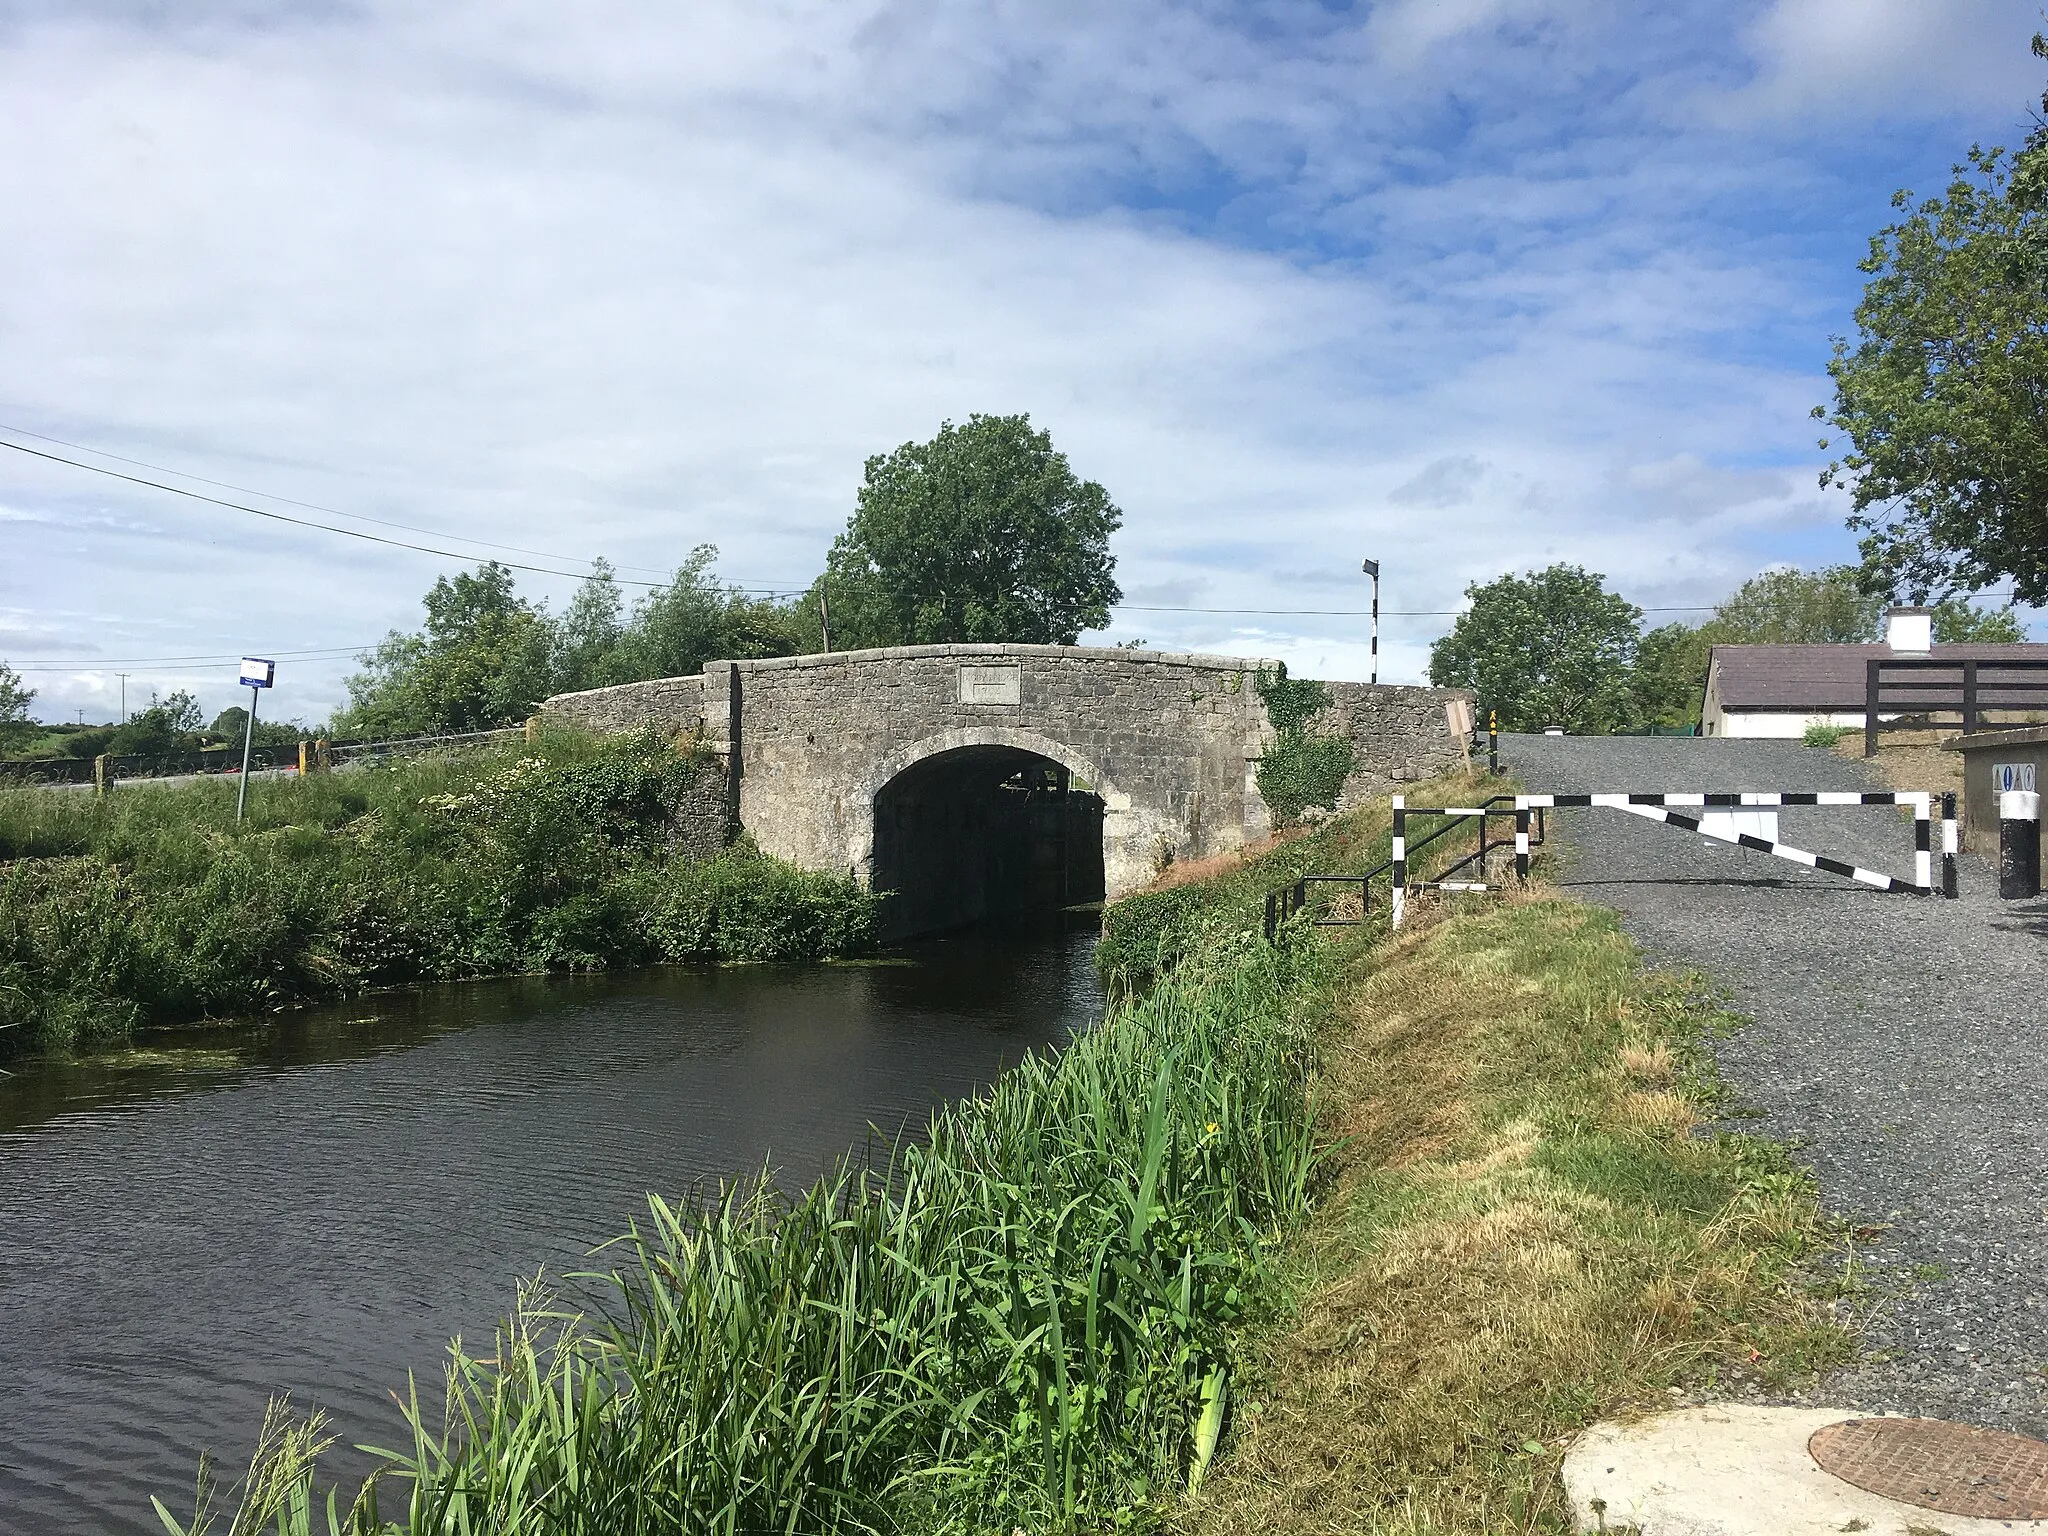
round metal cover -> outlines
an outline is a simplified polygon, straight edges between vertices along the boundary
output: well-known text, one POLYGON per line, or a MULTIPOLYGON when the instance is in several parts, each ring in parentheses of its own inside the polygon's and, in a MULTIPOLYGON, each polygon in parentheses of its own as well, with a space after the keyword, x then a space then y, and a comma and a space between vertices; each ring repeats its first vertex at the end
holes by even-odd
POLYGON ((1829 1474, 1884 1497, 1951 1515, 2012 1520, 2048 1519, 2048 1441, 1935 1419, 1872 1418, 1850 1420, 1822 1427, 1809 1438, 1808 1451, 1829 1474))

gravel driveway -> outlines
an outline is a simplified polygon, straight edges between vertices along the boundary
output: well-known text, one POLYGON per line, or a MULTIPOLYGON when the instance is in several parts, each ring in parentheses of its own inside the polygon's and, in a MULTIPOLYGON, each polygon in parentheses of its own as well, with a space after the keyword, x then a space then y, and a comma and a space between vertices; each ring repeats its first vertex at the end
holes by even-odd
MULTIPOLYGON (((1886 1229, 1864 1252, 1879 1287, 1902 1292, 1876 1320, 1868 1340, 1877 1357, 1829 1380, 1825 1397, 1851 1406, 1955 1418, 2048 1436, 2048 1094, 2043 1093, 2048 1034, 2048 903, 2001 904, 1990 865, 1965 854, 1957 901, 1884 894, 1609 809, 1552 812, 1551 873, 1565 889, 1616 909, 1652 958, 1702 969, 1756 1023, 1717 1048, 1724 1075, 1737 1093, 1767 1116, 1755 1128, 1790 1144, 1817 1172, 1832 1211, 1886 1229)), ((1505 737, 1502 762, 1531 792, 1884 789, 1865 766, 1800 744, 1717 739, 1505 737)), ((1912 824, 1891 808, 1783 811, 1782 841, 1910 878, 1912 824)))

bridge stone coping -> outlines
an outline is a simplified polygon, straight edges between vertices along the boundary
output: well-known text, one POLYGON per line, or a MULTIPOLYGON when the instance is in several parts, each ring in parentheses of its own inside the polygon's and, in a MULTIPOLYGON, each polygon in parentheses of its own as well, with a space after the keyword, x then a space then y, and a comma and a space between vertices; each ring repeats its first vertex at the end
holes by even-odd
MULTIPOLYGON (((1256 785, 1257 764, 1273 737, 1254 679, 1273 659, 1076 646, 954 643, 707 663, 704 673, 555 696, 543 705, 545 715, 601 729, 627 729, 654 722, 696 735, 728 758, 736 817, 763 849, 806 867, 868 877, 873 871, 876 799, 897 776, 924 762, 954 754, 1050 759, 1090 785, 1104 799, 1104 876, 1111 897, 1142 887, 1164 863, 1231 851, 1270 830, 1270 816, 1256 785), (980 698, 961 669, 973 663, 1015 669, 980 698)), ((1353 739, 1357 761, 1339 803, 1346 808, 1392 784, 1433 773, 1462 758, 1444 709, 1459 690, 1332 682, 1332 702, 1314 727, 1353 739)))

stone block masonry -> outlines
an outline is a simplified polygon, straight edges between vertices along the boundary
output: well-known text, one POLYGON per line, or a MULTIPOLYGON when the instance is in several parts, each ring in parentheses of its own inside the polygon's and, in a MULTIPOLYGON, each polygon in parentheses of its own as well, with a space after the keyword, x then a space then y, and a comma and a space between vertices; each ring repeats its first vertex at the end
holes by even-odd
MULTIPOLYGON (((651 721, 704 739, 727 760, 729 804, 762 848, 806 867, 869 878, 873 872, 876 798, 897 777, 937 757, 972 767, 991 786, 1033 762, 1055 763, 1102 803, 1104 881, 1111 897, 1143 886, 1164 863, 1230 852, 1271 829, 1256 783, 1256 765, 1272 735, 1256 685, 1260 660, 1161 652, 1030 645, 950 645, 897 648, 709 664, 701 676, 666 679, 558 696, 542 706, 547 716, 600 729, 629 729, 651 721)), ((1462 758, 1444 710, 1454 691, 1339 683, 1315 728, 1349 736, 1357 745, 1357 766, 1343 791, 1347 806, 1389 785, 1437 772, 1462 758)))

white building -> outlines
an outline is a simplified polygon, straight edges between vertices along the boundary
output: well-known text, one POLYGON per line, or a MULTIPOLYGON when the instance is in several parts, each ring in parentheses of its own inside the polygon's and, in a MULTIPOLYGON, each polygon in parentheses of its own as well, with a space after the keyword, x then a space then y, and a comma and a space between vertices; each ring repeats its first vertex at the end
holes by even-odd
POLYGON ((1799 738, 1811 725, 1831 725, 1862 730, 1869 660, 1878 659, 1919 659, 1949 662, 2048 659, 2048 644, 1932 644, 1930 609, 1893 608, 1888 616, 1888 641, 1868 644, 1723 645, 1712 648, 1702 713, 1702 736, 1799 738))

